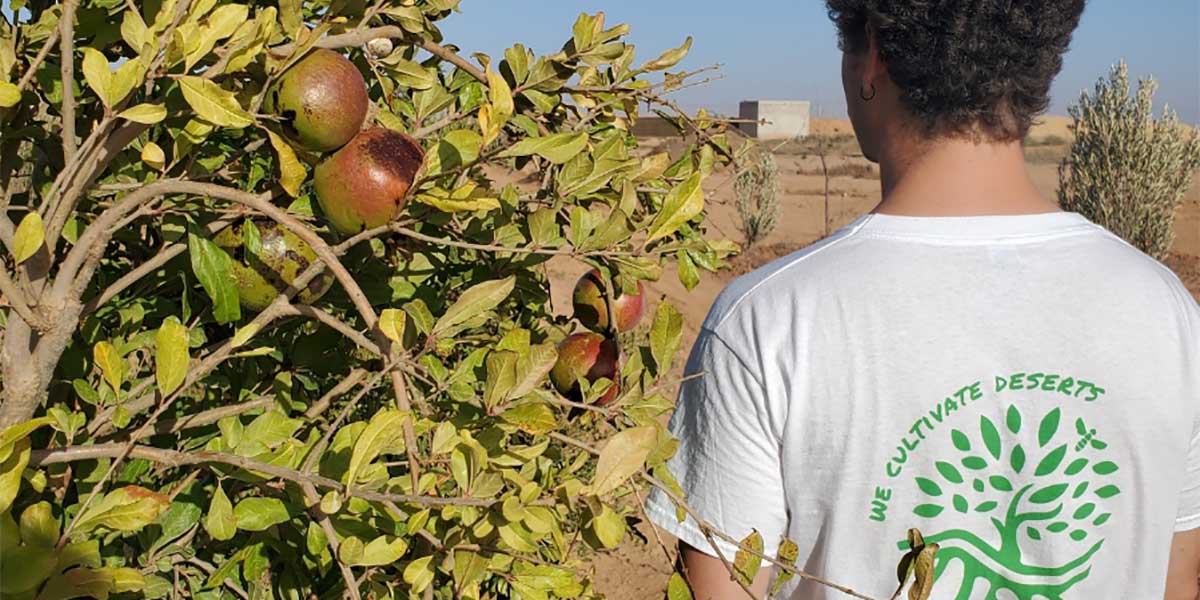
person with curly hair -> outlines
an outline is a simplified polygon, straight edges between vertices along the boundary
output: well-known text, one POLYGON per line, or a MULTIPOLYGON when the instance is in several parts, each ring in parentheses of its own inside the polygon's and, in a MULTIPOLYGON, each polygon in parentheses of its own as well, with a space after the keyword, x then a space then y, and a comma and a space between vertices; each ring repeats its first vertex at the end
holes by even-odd
POLYGON ((681 565, 697 599, 763 597, 810 599, 844 596, 809 577, 791 577, 766 558, 754 576, 739 581, 730 562, 753 566, 760 558, 739 548, 739 539, 762 549, 761 554, 874 598, 888 597, 897 589, 897 564, 906 552, 932 564, 933 598, 1140 598, 1196 599, 1200 556, 1200 307, 1171 271, 1081 215, 1063 211, 1033 185, 1021 143, 1048 103, 1049 91, 1084 11, 1085 0, 826 0, 840 43, 847 110, 864 156, 880 165, 881 197, 876 208, 828 238, 737 279, 716 300, 692 349, 670 428, 681 443, 667 465, 679 493, 654 492, 645 505, 651 521, 679 537, 681 565), (689 512, 676 513, 681 496, 689 512))

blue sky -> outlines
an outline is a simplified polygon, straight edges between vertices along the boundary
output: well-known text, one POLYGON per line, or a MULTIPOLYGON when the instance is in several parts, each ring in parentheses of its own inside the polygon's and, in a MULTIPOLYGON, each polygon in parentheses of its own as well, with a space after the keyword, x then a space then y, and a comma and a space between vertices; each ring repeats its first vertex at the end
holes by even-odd
MULTIPOLYGON (((814 114, 845 116, 840 80, 840 54, 836 47, 835 31, 824 11, 824 1, 812 0, 462 0, 462 11, 441 23, 446 39, 469 51, 483 51, 496 56, 507 46, 520 40, 540 54, 557 51, 570 34, 577 13, 604 11, 610 24, 629 23, 633 28, 630 40, 638 46, 640 59, 649 59, 691 35, 696 38, 692 54, 680 67, 691 69, 722 62, 724 78, 697 89, 682 90, 674 97, 690 110, 703 106, 728 114, 735 113, 740 99, 800 99, 814 102, 814 114)), ((1135 77, 1153 75, 1160 83, 1156 104, 1169 103, 1187 123, 1200 123, 1200 0, 1091 0, 1053 93, 1051 113, 1060 114, 1117 61, 1124 57, 1135 77)))
MULTIPOLYGON (((447 39, 469 52, 480 51, 499 56, 506 47, 520 40, 540 54, 557 51, 569 35, 578 12, 606 11, 609 24, 624 22, 634 26, 630 40, 638 46, 641 59, 649 59, 691 35, 696 38, 692 53, 680 68, 693 69, 721 62, 723 80, 680 92, 674 97, 688 109, 706 107, 725 114, 735 113, 740 99, 811 99, 815 115, 844 117, 835 34, 819 0, 462 0, 462 14, 454 14, 441 24, 447 39)), ((1090 89, 1115 61, 1125 58, 1135 76, 1154 75, 1161 85, 1156 104, 1169 103, 1187 123, 1200 124, 1200 0, 1091 0, 1053 93, 1051 113, 1062 115, 1083 89, 1090 89)), ((2 0, 4 17, 11 18, 7 0, 2 0)))

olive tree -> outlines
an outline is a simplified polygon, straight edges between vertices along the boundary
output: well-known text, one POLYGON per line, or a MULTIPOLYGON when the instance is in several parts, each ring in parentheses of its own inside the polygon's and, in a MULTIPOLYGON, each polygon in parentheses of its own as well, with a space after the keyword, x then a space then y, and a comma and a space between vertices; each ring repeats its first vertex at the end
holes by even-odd
MULTIPOLYGON (((0 590, 5 597, 54 599, 127 593, 150 597, 594 598, 585 559, 627 540, 646 486, 660 486, 689 511, 664 463, 677 444, 661 426, 682 330, 682 316, 666 301, 657 305, 645 336, 621 336, 619 370, 560 391, 547 382, 561 341, 579 325, 551 310, 546 261, 567 256, 594 267, 610 301, 668 273, 690 287, 737 249, 733 243, 704 237, 702 182, 718 164, 734 161, 719 120, 684 115, 664 96, 695 74, 670 72, 686 54, 691 41, 646 62, 638 62, 625 25, 608 26, 602 14, 580 16, 561 51, 540 57, 518 43, 498 57, 464 56, 441 35, 436 23, 458 9, 458 0, 319 1, 239 4, 220 0, 10 0, 11 18, 0 21, 0 238, 7 250, 0 273, 3 393, 0 407, 0 590), (389 222, 340 233, 314 193, 313 175, 331 158, 296 140, 296 115, 280 111, 273 92, 288 69, 317 51, 332 51, 362 73, 370 99, 363 127, 405 133, 425 156, 389 222), (666 113, 694 142, 678 156, 641 153, 630 129, 645 108, 666 113), (502 185, 496 177, 515 171, 521 178, 502 185)), ((746 543, 729 569, 752 578, 764 549, 746 543)), ((786 552, 767 551, 790 573, 786 552)), ((688 593, 677 576, 671 593, 688 593)))

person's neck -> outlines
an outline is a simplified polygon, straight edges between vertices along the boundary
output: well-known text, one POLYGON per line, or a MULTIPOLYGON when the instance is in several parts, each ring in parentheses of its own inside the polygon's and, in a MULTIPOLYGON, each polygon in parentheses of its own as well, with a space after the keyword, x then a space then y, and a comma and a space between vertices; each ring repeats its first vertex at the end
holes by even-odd
POLYGON ((1037 190, 1030 177, 1020 142, 1002 143, 975 143, 969 140, 944 139, 932 142, 898 144, 884 149, 880 158, 882 185, 882 201, 873 212, 902 216, 972 216, 1037 214, 1061 211, 1056 203, 1046 198, 1037 190))

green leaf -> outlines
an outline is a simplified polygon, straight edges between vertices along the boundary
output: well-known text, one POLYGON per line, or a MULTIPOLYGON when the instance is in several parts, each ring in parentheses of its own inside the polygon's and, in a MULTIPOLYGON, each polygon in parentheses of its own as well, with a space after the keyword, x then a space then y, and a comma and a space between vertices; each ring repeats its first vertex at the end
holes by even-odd
POLYGON ((683 318, 680 312, 665 299, 658 304, 649 335, 650 341, 651 353, 656 365, 656 373, 660 376, 669 371, 673 358, 679 347, 683 331, 683 318))
POLYGON ((1116 464, 1110 461, 1104 461, 1093 466, 1093 471, 1099 475, 1108 475, 1118 470, 1118 468, 1116 464))
POLYGON ((734 571, 740 581, 745 585, 749 586, 754 582, 763 562, 759 555, 763 552, 763 540, 761 535, 757 530, 753 530, 750 534, 741 541, 734 560, 734 571), (751 553, 747 548, 757 553, 751 553))
POLYGON ((288 418, 284 413, 277 409, 273 409, 265 412, 257 417, 246 427, 241 437, 244 440, 252 441, 268 448, 275 448, 290 438, 302 424, 301 420, 288 418))
POLYGON ((1011 482, 1007 478, 997 475, 989 477, 989 482, 994 489, 1005 492, 1012 491, 1013 487, 1011 482))
POLYGON ((1025 453, 1022 447, 1018 445, 1014 447, 1010 459, 1011 466, 1014 472, 1018 474, 1021 472, 1025 464, 1026 458, 1025 453))
MULTIPOLYGON (((167 113, 165 106, 157 104, 142 103, 124 110, 117 116, 138 123, 153 125, 160 122, 166 117, 167 113)), ((127 14, 133 11, 126 11, 127 14)))
POLYGON ((1096 490, 1095 493, 1098 497, 1105 499, 1110 498, 1119 494, 1121 490, 1115 485, 1106 485, 1096 490))
POLYGON ((182 76, 178 80, 185 99, 199 117, 219 127, 243 128, 253 124, 253 119, 239 104, 233 92, 226 91, 210 80, 195 76, 182 76))
POLYGON ((14 106, 20 102, 21 94, 17 86, 8 82, 0 81, 0 108, 8 108, 14 106))
POLYGON ((403 412, 394 410, 385 410, 374 415, 358 437, 353 447, 349 464, 343 480, 347 485, 354 485, 361 470, 373 461, 383 452, 398 452, 404 449, 404 425, 409 415, 403 412))
POLYGON ((918 516, 926 518, 933 518, 939 515, 944 509, 942 506, 933 504, 922 504, 915 507, 913 512, 918 516))
POLYGON ((433 582, 436 572, 435 566, 432 563, 434 555, 429 555, 417 559, 413 561, 404 569, 403 576, 404 581, 411 587, 411 592, 418 594, 422 592, 433 582))
POLYGON ((534 155, 539 155, 553 164, 559 165, 564 164, 581 153, 588 144, 588 135, 584 133, 575 134, 567 132, 546 136, 524 139, 503 152, 497 157, 506 158, 534 155))
POLYGON ((233 274, 233 261, 226 252, 206 237, 196 226, 189 223, 188 230, 188 246, 191 265, 193 272, 214 304, 213 317, 220 323, 232 322, 241 318, 241 313, 236 284, 233 274))
POLYGON ((961 464, 968 469, 977 470, 981 470, 987 468, 988 464, 982 457, 974 456, 968 456, 961 459, 961 464))
POLYGON ((647 458, 657 445, 658 439, 657 430, 651 426, 643 426, 625 430, 613 436, 601 450, 593 482, 587 489, 587 493, 599 496, 614 490, 621 485, 630 477, 641 470, 647 458))
POLYGON ((45 233, 43 221, 39 213, 30 211, 21 221, 14 234, 12 251, 15 262, 19 264, 35 255, 43 245, 45 233))
POLYGON ((1040 447, 1045 447, 1057 432, 1060 421, 1061 411, 1059 408, 1055 408, 1044 417, 1039 427, 1038 438, 1040 447))
POLYGON ((231 539, 237 532, 237 520, 234 515, 232 505, 219 483, 215 488, 209 507, 208 513, 202 523, 203 527, 215 540, 224 541, 231 539))
POLYGON ((692 258, 690 253, 684 250, 681 250, 676 253, 676 264, 679 281, 690 292, 699 284, 700 278, 699 272, 692 258))
POLYGON ((964 514, 968 512, 968 503, 966 499, 962 495, 955 494, 952 499, 952 503, 955 510, 959 512, 964 514))
POLYGON ((277 524, 287 522, 291 517, 285 504, 281 500, 273 498, 249 497, 239 501, 235 507, 233 513, 238 529, 249 531, 263 531, 277 524))
POLYGON ((156 381, 161 395, 165 397, 177 390, 184 381, 187 371, 189 362, 188 345, 188 332, 186 327, 180 323, 176 317, 172 316, 167 318, 159 329, 155 337, 156 345, 156 381))
POLYGON ((937 461, 934 466, 940 474, 949 482, 955 484, 959 484, 963 482, 963 478, 960 472, 950 463, 943 461, 937 461))
POLYGON ((1006 424, 1009 430, 1014 434, 1019 433, 1021 426, 1021 415, 1015 406, 1010 406, 1006 413, 1006 424))
POLYGON ((646 244, 673 235, 681 226, 694 218, 704 210, 704 192, 701 186, 702 182, 702 175, 696 173, 669 192, 663 202, 662 209, 656 216, 649 230, 646 244))
POLYGON ((1067 445, 1063 444, 1048 454, 1040 461, 1035 470, 1035 476, 1044 476, 1053 473, 1061 463, 1067 451, 1067 445))
POLYGON ((485 282, 466 290, 435 324, 431 333, 432 337, 438 337, 453 330, 458 326, 475 317, 493 309, 506 299, 515 287, 516 280, 513 275, 504 279, 485 282))
POLYGON ((921 491, 927 495, 934 497, 941 496, 943 492, 940 486, 935 482, 929 479, 921 477, 916 477, 915 481, 921 491))
POLYGON ((951 432, 951 437, 953 445, 959 450, 963 452, 966 452, 970 450, 971 446, 969 439, 963 432, 957 429, 953 429, 951 432))
MULTIPOLYGON (((683 577, 677 572, 673 572, 669 580, 667 591, 667 600, 693 600, 693 596, 690 588, 683 577)), ((778 590, 773 587, 771 595, 776 594, 778 590)), ((790 573, 780 574, 780 579, 785 575, 790 575, 790 573)))
POLYGON ((672 68, 682 60, 688 53, 693 43, 693 39, 690 35, 680 47, 667 50, 655 60, 649 62, 642 66, 642 70, 647 71, 658 71, 672 68))
POLYGON ((83 514, 79 516, 76 528, 77 533, 86 533, 98 527, 127 532, 138 531, 155 520, 161 512, 169 506, 170 502, 167 496, 139 486, 126 486, 109 492, 104 498, 91 504, 83 514))
POLYGON ((1039 504, 1046 504, 1054 501, 1063 495, 1068 488, 1068 484, 1056 484, 1044 488, 1030 495, 1030 501, 1039 504))
POLYGON ((1001 455, 1001 441, 998 429, 992 421, 985 416, 981 416, 980 426, 981 434, 985 446, 990 454, 994 459, 999 460, 1001 455))

